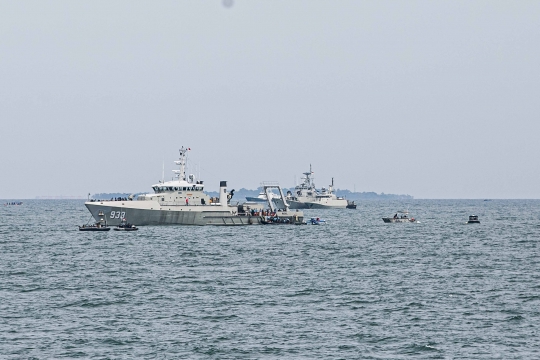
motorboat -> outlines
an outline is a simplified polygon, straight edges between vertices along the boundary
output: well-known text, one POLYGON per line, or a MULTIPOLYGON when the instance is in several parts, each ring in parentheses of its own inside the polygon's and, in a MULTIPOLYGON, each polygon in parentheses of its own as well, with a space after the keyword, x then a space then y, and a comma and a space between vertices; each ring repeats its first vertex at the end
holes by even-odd
POLYGON ((109 231, 111 228, 108 226, 103 226, 103 225, 99 223, 94 223, 96 224, 87 224, 80 226, 79 227, 79 231, 109 231))
POLYGON ((317 217, 318 218, 311 218, 309 222, 312 225, 322 225, 326 224, 326 220, 322 219, 317 217))
POLYGON ((138 229, 135 225, 128 223, 126 219, 124 218, 121 223, 114 228, 115 231, 137 231, 138 229))
POLYGON ((107 224, 104 213, 101 210, 98 214, 98 221, 94 223, 92 223, 88 222, 88 223, 81 226, 79 226, 79 231, 108 231, 111 229, 107 224))
POLYGON ((356 201, 351 200, 347 200, 347 204, 346 208, 349 209, 356 209, 357 207, 357 206, 355 202, 356 201))
POLYGON ((261 224, 266 225, 276 225, 291 224, 291 222, 289 218, 282 218, 275 216, 271 217, 268 217, 264 219, 261 220, 261 224))
POLYGON ((470 215, 468 220, 467 223, 468 224, 479 224, 480 222, 477 215, 470 215))
POLYGON ((407 211, 397 211, 394 216, 382 218, 385 223, 413 223, 417 221, 414 217, 410 218, 409 216, 409 212, 407 211))

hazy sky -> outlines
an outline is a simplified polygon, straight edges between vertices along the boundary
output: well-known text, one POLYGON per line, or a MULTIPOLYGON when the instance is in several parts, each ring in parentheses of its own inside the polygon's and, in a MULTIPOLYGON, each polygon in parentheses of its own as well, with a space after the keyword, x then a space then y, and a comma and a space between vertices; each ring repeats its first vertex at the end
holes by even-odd
POLYGON ((222 0, 164 1, 0 1, 0 198, 20 198, 44 195, 84 195, 88 193, 146 191, 161 178, 163 160, 166 179, 170 179, 180 146, 191 146, 190 163, 199 163, 201 176, 210 190, 218 189, 219 180, 227 180, 230 188, 256 188, 262 180, 275 180, 289 188, 312 163, 317 186, 326 186, 334 176, 337 188, 413 195, 417 198, 540 198, 540 1, 323 1, 235 0, 233 7, 224 7, 222 0))

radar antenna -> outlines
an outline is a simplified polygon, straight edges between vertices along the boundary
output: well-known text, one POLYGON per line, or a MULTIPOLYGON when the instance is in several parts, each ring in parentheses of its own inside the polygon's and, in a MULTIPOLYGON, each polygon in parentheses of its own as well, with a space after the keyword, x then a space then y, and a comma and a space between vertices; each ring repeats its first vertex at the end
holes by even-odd
POLYGON ((180 181, 186 181, 186 172, 187 156, 187 152, 191 149, 182 147, 179 151, 180 156, 178 160, 173 162, 177 165, 179 165, 180 169, 178 170, 173 170, 173 171, 176 175, 180 181))

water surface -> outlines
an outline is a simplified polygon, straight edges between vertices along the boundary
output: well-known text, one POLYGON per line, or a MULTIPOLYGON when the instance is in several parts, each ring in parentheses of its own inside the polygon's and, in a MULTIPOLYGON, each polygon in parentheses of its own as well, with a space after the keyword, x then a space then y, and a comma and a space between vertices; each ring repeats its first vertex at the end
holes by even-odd
POLYGON ((0 206, 0 344, 2 358, 208 358, 231 359, 241 358, 446 359, 540 358, 538 326, 540 322, 540 274, 538 244, 540 237, 540 201, 418 200, 403 202, 361 201, 357 210, 308 210, 305 215, 326 218, 327 226, 187 227, 183 226, 143 227, 137 232, 85 233, 76 229, 90 218, 82 201, 34 200, 19 206, 0 206), (381 218, 407 207, 420 224, 384 224, 381 218), (480 215, 480 225, 464 225, 469 214, 480 215))

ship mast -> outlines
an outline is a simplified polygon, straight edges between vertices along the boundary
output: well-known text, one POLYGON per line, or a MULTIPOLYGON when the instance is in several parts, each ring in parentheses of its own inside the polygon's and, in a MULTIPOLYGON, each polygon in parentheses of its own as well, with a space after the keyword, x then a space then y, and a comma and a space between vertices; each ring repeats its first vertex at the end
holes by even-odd
POLYGON ((178 170, 173 170, 176 174, 180 181, 186 181, 186 174, 185 172, 187 160, 187 152, 191 149, 182 147, 179 151, 180 155, 179 160, 173 162, 177 165, 179 165, 180 169, 178 170))

